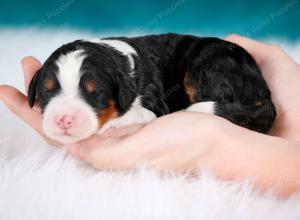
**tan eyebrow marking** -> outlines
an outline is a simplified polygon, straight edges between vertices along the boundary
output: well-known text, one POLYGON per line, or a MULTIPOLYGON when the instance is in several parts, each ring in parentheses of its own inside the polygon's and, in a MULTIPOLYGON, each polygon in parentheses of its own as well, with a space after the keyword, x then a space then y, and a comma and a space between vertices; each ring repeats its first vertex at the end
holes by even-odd
POLYGON ((261 100, 259 100, 255 102, 256 107, 257 106, 261 106, 263 104, 261 100))
POLYGON ((96 89, 96 84, 91 80, 87 80, 85 83, 85 87, 88 92, 89 93, 93 93, 96 89))
POLYGON ((48 90, 50 90, 54 89, 55 85, 54 80, 50 79, 46 79, 44 82, 44 87, 48 90))
POLYGON ((189 98, 191 103, 195 103, 196 91, 191 85, 189 82, 188 78, 187 77, 188 73, 186 73, 184 79, 184 83, 183 81, 185 89, 185 90, 189 98))

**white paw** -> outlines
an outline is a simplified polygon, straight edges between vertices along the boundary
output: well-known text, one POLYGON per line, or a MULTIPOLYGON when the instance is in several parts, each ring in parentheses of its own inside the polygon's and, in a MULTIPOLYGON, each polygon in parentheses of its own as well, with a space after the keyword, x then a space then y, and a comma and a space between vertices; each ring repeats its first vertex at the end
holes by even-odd
POLYGON ((104 133, 106 131, 111 128, 118 128, 126 125, 124 124, 123 126, 123 123, 118 120, 119 118, 115 119, 113 119, 105 123, 103 126, 98 132, 100 134, 104 133))
POLYGON ((212 114, 215 114, 215 102, 211 101, 206 101, 208 102, 199 102, 192 105, 188 107, 185 111, 196 112, 200 112, 212 114))

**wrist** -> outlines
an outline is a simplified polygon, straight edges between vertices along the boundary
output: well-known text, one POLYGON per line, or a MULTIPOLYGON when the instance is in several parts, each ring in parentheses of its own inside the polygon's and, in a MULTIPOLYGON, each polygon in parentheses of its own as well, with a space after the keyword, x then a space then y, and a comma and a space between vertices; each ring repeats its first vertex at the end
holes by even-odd
POLYGON ((300 167, 300 146, 299 142, 288 141, 280 138, 268 136, 235 126, 224 131, 222 138, 220 139, 224 144, 220 143, 215 149, 214 155, 212 156, 213 160, 209 161, 208 168, 212 170, 216 176, 224 180, 231 180, 250 179, 256 189, 263 191, 272 191, 281 196, 287 196, 300 191, 300 174, 298 171, 300 167))

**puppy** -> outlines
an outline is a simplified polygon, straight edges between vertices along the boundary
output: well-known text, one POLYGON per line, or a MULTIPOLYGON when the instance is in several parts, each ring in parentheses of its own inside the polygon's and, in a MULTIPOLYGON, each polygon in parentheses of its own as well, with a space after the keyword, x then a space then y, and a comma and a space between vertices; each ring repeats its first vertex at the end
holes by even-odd
POLYGON ((188 35, 165 34, 128 38, 122 37, 88 40, 78 40, 64 45, 54 51, 37 72, 30 83, 28 97, 30 107, 34 106, 36 100, 42 111, 42 125, 45 133, 48 137, 63 143, 71 143, 87 138, 98 131, 102 132, 111 127, 118 127, 138 123, 146 123, 160 116, 180 110, 209 113, 223 117, 238 125, 260 132, 265 133, 269 130, 275 120, 276 114, 275 108, 271 100, 271 94, 254 59, 244 49, 237 45, 217 38, 204 38, 188 35))

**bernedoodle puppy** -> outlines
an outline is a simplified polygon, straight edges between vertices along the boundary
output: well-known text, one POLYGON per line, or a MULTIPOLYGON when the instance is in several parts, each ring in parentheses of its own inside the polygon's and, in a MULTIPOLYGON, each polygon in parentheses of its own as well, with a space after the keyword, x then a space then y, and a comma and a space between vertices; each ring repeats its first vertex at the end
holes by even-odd
POLYGON ((129 38, 125 37, 115 37, 102 39, 84 40, 79 40, 63 45, 52 53, 32 80, 29 87, 29 104, 32 108, 36 100, 42 111, 43 118, 42 122, 45 134, 51 138, 64 143, 72 143, 86 138, 97 132, 102 132, 111 127, 118 127, 138 123, 146 123, 160 116, 177 111, 188 111, 201 112, 218 115, 227 119, 234 123, 252 130, 265 133, 271 128, 276 116, 276 111, 271 99, 271 94, 256 62, 247 51, 235 44, 216 38, 200 37, 188 35, 163 34, 129 38))

